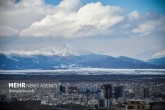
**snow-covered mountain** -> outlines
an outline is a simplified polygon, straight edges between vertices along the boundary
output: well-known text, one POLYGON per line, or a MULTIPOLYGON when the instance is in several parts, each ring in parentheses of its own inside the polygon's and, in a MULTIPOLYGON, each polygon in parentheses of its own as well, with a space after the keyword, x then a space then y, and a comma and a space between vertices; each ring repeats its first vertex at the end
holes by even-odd
POLYGON ((63 56, 76 56, 87 55, 92 54, 92 52, 84 50, 78 49, 76 49, 69 45, 65 44, 64 46, 58 49, 54 55, 63 56))
POLYGON ((123 56, 119 57, 113 57, 111 56, 98 54, 83 50, 77 49, 74 48, 68 45, 64 45, 64 46, 53 48, 52 47, 39 49, 40 50, 26 51, 19 50, 5 51, 1 51, 0 58, 0 69, 3 70, 12 70, 31 69, 51 70, 60 69, 80 68, 114 68, 141 69, 147 69, 152 68, 154 69, 165 68, 165 65, 154 64, 149 62, 142 61, 123 56))
POLYGON ((73 48, 73 47, 67 44, 66 44, 62 46, 52 47, 45 47, 40 49, 32 50, 14 50, 4 51, 0 50, 0 53, 3 54, 10 56, 13 55, 28 56, 38 55, 51 56, 72 56, 70 55, 75 56, 79 56, 83 55, 92 54, 92 52, 80 49, 73 48))

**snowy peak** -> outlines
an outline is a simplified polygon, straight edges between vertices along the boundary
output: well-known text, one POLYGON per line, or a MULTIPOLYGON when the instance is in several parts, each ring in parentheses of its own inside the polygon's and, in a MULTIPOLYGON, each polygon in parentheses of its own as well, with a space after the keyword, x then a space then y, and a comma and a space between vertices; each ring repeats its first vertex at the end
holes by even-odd
POLYGON ((71 55, 78 56, 81 54, 77 52, 77 49, 75 49, 71 46, 66 44, 60 48, 56 51, 56 55, 61 56, 70 56, 71 55))
POLYGON ((67 44, 64 45, 64 46, 59 49, 56 53, 56 55, 61 56, 78 56, 91 54, 93 53, 85 50, 77 49, 67 44))
POLYGON ((83 50, 74 48, 71 46, 67 44, 65 44, 65 45, 57 47, 47 47, 39 49, 31 50, 12 50, 6 51, 0 50, 0 53, 7 55, 16 55, 27 56, 38 55, 53 56, 75 56, 88 55, 93 53, 85 50, 83 50))
POLYGON ((144 69, 154 68, 156 69, 165 68, 165 66, 163 65, 152 64, 152 63, 130 58, 128 57, 123 56, 117 57, 107 56, 109 55, 95 54, 84 50, 78 49, 76 49, 71 46, 67 45, 62 45, 64 46, 56 47, 47 47, 40 49, 31 51, 23 50, 16 50, 5 52, 9 54, 0 54, 0 61, 1 61, 0 65, 0 69, 6 70, 10 70, 29 69, 40 69, 44 70, 55 69, 62 69, 81 68, 109 68, 136 69, 144 69))

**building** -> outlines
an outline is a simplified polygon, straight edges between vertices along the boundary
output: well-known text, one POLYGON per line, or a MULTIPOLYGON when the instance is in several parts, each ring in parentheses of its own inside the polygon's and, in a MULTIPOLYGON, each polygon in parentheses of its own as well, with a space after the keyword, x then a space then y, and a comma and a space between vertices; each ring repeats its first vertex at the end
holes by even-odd
POLYGON ((144 87, 137 86, 137 88, 135 85, 134 92, 135 99, 144 99, 144 87))
POLYGON ((104 90, 100 89, 100 91, 99 89, 97 93, 98 99, 104 99, 104 90))
POLYGON ((165 102, 151 102, 150 105, 150 110, 165 110, 165 102))
POLYGON ((112 88, 111 84, 103 84, 104 94, 104 98, 107 99, 111 99, 112 97, 112 88))
POLYGON ((110 100, 112 97, 112 88, 111 84, 103 84, 104 93, 104 97, 106 100, 107 105, 106 103, 107 107, 110 105, 110 102, 111 104, 110 100))
POLYGON ((144 98, 149 98, 149 88, 144 88, 144 98))
POLYGON ((105 99, 99 99, 98 103, 99 101, 98 107, 100 108, 104 108, 105 106, 105 99))
POLYGON ((126 110, 147 110, 146 107, 145 101, 141 100, 129 100, 126 102, 125 109, 126 110))
POLYGON ((19 101, 5 102, 0 102, 0 109, 3 110, 42 110, 41 101, 40 100, 38 101, 19 101))
POLYGON ((68 86, 66 85, 61 85, 60 88, 60 92, 64 93, 68 93, 68 86))
POLYGON ((117 86, 119 87, 114 87, 114 97, 115 99, 120 98, 120 97, 125 98, 125 90, 124 86, 117 86))

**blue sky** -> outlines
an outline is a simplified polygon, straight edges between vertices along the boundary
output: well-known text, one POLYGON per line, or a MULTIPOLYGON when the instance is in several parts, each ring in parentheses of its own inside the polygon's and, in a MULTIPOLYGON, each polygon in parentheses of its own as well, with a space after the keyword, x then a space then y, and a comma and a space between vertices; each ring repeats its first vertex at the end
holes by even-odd
POLYGON ((54 48, 60 45, 68 44, 76 48, 91 51, 95 53, 104 54, 118 57, 119 56, 126 56, 143 60, 146 60, 154 58, 165 57, 165 49, 164 45, 165 39, 165 0, 45 0, 45 2, 42 0, 18 0, 16 3, 12 0, 0 0, 0 53, 11 53, 18 52, 18 49, 22 53, 27 50, 32 52, 31 53, 38 51, 44 48, 54 48))
MULTIPOLYGON (((114 5, 119 6, 123 8, 124 8, 126 13, 133 11, 131 10, 136 10, 140 12, 141 13, 146 13, 150 11, 156 12, 160 13, 165 14, 165 0, 81 0, 83 4, 86 4, 96 2, 100 2, 104 4, 105 5, 114 5)), ((57 5, 59 4, 61 0, 45 0, 45 3, 50 4, 57 5)))

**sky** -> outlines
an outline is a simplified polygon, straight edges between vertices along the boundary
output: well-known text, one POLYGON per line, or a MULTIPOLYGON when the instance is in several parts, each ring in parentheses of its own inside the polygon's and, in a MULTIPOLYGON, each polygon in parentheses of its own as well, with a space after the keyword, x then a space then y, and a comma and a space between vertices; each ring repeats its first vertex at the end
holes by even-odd
POLYGON ((38 51, 38 53, 41 49, 54 48, 67 44, 75 48, 91 51, 95 53, 103 54, 117 57, 120 56, 126 56, 142 60, 146 60, 156 58, 165 57, 165 13, 165 0, 0 0, 0 53, 8 52, 9 53, 31 51, 31 52, 38 51))

